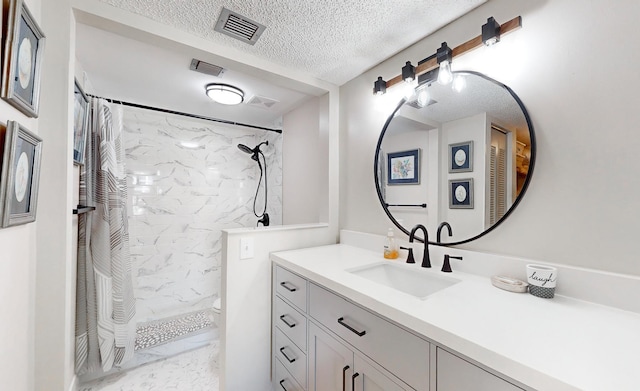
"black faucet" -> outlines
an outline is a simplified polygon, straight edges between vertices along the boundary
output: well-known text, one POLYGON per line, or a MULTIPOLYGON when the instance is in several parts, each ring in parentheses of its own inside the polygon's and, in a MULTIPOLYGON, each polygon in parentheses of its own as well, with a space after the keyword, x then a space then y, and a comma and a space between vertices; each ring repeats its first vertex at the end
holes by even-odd
POLYGON ((447 222, 442 222, 439 226, 437 230, 437 242, 440 243, 441 243, 441 232, 444 227, 447 227, 449 237, 451 237, 453 233, 452 234, 452 229, 449 223, 447 222))
MULTIPOLYGON (((429 268, 431 267, 428 246, 428 233, 426 228, 424 225, 418 224, 411 230, 409 238, 409 242, 413 243, 416 231, 420 229, 424 232, 424 250, 422 263, 421 267, 429 268)), ((413 256, 413 252, 411 248, 407 259, 407 263, 415 263, 413 256)))
POLYGON ((450 259, 456 259, 461 260, 464 258, 461 256, 451 256, 447 254, 447 255, 444 256, 444 260, 443 265, 441 271, 449 273, 453 271, 452 270, 450 264, 450 259))

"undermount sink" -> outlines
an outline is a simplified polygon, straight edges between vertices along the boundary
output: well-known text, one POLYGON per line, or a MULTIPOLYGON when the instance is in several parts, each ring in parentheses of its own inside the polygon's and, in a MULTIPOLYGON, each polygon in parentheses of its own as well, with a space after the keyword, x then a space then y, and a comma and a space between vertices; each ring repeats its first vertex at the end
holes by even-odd
POLYGON ((419 266, 415 265, 400 264, 388 262, 383 262, 347 270, 352 274, 411 295, 419 299, 424 299, 434 293, 449 287, 461 281, 452 277, 434 275, 434 271, 423 270, 419 266))

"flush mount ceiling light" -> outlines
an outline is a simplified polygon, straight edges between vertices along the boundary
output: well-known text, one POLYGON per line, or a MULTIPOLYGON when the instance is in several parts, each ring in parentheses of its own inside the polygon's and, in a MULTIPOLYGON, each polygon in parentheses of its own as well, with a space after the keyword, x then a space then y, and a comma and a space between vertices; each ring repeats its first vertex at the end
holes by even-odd
POLYGON ((214 101, 221 104, 230 105, 236 105, 242 103, 244 99, 244 92, 240 89, 231 85, 216 83, 206 85, 206 94, 214 101))
MULTIPOLYGON (((374 83, 373 93, 377 95, 381 95, 385 93, 387 89, 409 79, 409 76, 413 75, 412 81, 417 77, 419 85, 427 81, 422 76, 431 71, 438 69, 444 72, 443 78, 448 75, 451 76, 451 71, 450 67, 452 59, 484 45, 490 45, 499 42, 501 37, 509 33, 518 29, 522 26, 522 19, 520 15, 511 20, 501 25, 497 23, 493 17, 489 18, 487 24, 482 26, 482 34, 475 37, 451 49, 447 47, 443 50, 442 46, 435 55, 434 54, 420 61, 416 67, 413 67, 410 62, 406 62, 406 64, 402 69, 402 73, 386 81, 380 76, 374 83)), ((430 75, 427 80, 432 80, 430 75)), ((447 84, 452 82, 450 79, 447 84)))

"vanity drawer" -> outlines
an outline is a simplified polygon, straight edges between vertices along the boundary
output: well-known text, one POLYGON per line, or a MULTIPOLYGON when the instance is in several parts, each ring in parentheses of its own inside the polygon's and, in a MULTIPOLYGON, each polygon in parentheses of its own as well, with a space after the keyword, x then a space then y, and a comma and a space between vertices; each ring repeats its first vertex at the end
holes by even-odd
POLYGON ((303 278, 289 271, 278 266, 275 267, 276 277, 275 281, 277 294, 288 300, 304 312, 307 310, 307 281, 303 278))
POLYGON ((309 312, 312 317, 366 355, 414 388, 422 389, 429 384, 429 365, 430 343, 402 329, 388 321, 314 284, 310 284, 309 312))
POLYGON ((306 355, 285 335, 276 327, 275 346, 274 353, 278 359, 292 376, 302 385, 306 385, 306 355))
POLYGON ((301 350, 306 352, 307 321, 306 316, 302 314, 292 306, 287 303, 276 295, 275 300, 275 310, 273 322, 280 330, 290 338, 292 342, 296 344, 301 350))
POLYGON ((277 358, 275 361, 275 375, 273 387, 274 390, 283 391, 304 391, 304 389, 291 375, 277 358))

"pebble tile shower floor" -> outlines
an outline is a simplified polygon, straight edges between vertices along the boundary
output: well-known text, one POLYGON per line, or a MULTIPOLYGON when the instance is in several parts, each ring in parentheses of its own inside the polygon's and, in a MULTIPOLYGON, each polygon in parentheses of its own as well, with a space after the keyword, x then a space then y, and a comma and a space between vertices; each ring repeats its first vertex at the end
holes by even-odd
POLYGON ((213 326, 213 322, 205 311, 201 311, 168 320, 158 321, 152 322, 138 326, 136 330, 135 351, 140 350, 155 346, 189 334, 205 328, 213 326))

